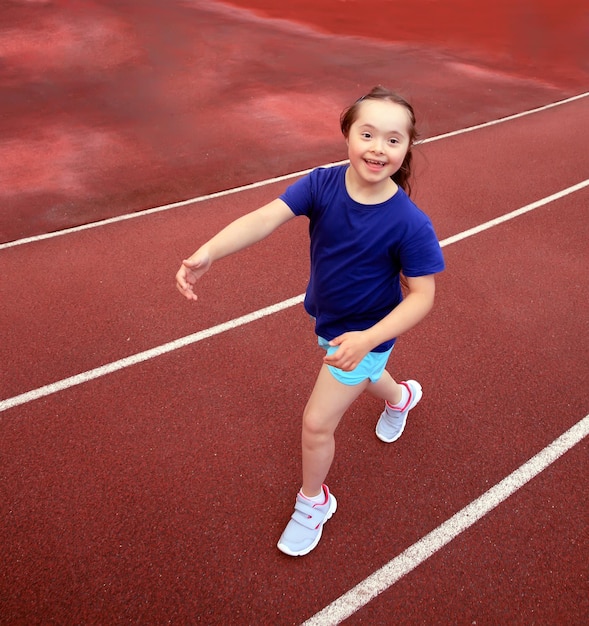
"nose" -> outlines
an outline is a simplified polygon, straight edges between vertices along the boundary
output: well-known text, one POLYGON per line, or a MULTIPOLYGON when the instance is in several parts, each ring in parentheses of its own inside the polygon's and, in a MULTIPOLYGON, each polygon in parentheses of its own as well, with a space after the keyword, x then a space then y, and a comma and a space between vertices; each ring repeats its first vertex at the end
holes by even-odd
POLYGON ((373 139, 372 145, 371 147, 372 151, 378 154, 382 154, 384 151, 383 139, 377 137, 373 139))

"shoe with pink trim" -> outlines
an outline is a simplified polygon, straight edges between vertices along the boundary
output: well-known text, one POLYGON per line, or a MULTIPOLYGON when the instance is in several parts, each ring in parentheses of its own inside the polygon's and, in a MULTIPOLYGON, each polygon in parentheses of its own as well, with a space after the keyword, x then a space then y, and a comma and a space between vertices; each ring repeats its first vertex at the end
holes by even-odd
POLYGON ((403 432, 407 421, 408 412, 419 402, 422 396, 422 386, 414 379, 398 383, 406 387, 409 393, 409 397, 404 407, 401 410, 393 409, 385 402, 385 408, 378 421, 376 427, 376 434, 378 438, 387 443, 391 443, 399 439, 403 432))
POLYGON ((301 492, 296 495, 295 510, 283 533, 277 545, 278 549, 291 556, 301 556, 307 554, 316 547, 321 537, 324 523, 333 515, 337 508, 337 502, 335 498, 329 491, 328 486, 324 485, 322 487, 325 498, 323 503, 316 503, 303 496, 301 492))

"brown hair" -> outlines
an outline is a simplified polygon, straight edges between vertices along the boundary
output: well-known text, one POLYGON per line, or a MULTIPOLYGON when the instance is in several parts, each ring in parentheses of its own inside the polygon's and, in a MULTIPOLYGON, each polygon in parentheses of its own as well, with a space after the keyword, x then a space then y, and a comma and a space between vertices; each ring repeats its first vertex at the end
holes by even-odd
POLYGON ((392 102, 403 106, 408 112, 410 121, 409 130, 409 148, 402 164, 398 171, 390 177, 409 195, 411 194, 411 185, 410 181, 412 173, 412 147, 418 135, 416 128, 416 123, 414 111, 412 107, 403 97, 396 93, 381 86, 376 86, 367 94, 359 99, 353 104, 345 109, 342 113, 340 119, 340 126, 343 134, 347 139, 351 127, 357 117, 359 108, 362 102, 366 100, 383 100, 392 102))

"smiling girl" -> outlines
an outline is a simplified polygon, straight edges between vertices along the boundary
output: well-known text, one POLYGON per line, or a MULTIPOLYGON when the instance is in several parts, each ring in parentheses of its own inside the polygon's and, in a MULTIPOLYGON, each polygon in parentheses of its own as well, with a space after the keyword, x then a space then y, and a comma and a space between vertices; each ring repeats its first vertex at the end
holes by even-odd
POLYGON ((292 556, 307 555, 319 542, 324 524, 337 509, 337 501, 324 483, 335 454, 335 431, 345 411, 364 390, 386 403, 376 425, 376 436, 387 444, 396 441, 403 432, 409 411, 420 401, 423 392, 417 380, 396 382, 385 368, 396 338, 420 322, 433 307, 435 288, 434 274, 444 269, 444 259, 430 220, 409 198, 413 142, 417 137, 413 107, 396 93, 377 86, 342 113, 340 126, 348 147, 349 165, 316 169, 287 188, 279 198, 231 223, 183 262, 176 276, 178 290, 189 300, 197 300, 193 287, 213 262, 256 243, 294 217, 304 215, 309 219, 311 270, 303 306, 314 320, 318 343, 326 352, 314 387, 303 414, 302 435, 302 486, 296 497, 295 510, 278 543, 278 549, 292 556), (401 291, 401 272, 405 278, 406 296, 401 291))

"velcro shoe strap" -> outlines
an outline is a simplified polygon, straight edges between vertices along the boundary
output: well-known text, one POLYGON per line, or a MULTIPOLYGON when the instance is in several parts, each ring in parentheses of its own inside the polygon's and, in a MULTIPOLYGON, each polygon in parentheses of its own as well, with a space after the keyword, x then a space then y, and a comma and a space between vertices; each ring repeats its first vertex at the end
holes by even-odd
POLYGON ((315 508, 311 505, 301 501, 297 500, 295 504, 295 510, 292 516, 293 519, 302 525, 310 529, 315 529, 322 523, 324 515, 323 513, 315 508))

